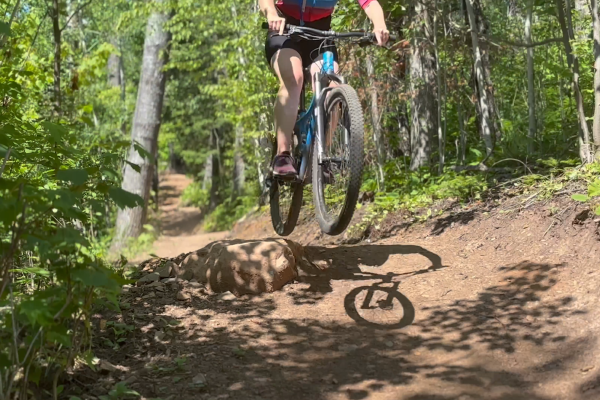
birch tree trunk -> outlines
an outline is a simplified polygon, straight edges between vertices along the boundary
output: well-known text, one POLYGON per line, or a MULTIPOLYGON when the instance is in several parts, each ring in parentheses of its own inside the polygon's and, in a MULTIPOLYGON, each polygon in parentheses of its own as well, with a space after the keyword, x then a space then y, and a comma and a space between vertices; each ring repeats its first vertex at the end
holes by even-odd
MULTIPOLYGON (((534 149, 534 141, 537 134, 536 106, 535 93, 534 56, 534 51, 533 47, 527 47, 527 67, 528 89, 529 130, 528 135, 528 152, 532 153, 534 149)), ((527 10, 525 22, 525 43, 531 46, 532 42, 532 35, 531 28, 533 12, 534 0, 529 0, 527 6, 527 10)))
POLYGON ((411 170, 417 170, 422 167, 429 165, 431 154, 431 144, 436 130, 435 125, 436 118, 435 97, 434 91, 435 85, 435 59, 425 27, 429 25, 429 16, 428 5, 418 1, 415 6, 414 19, 414 24, 417 28, 414 33, 410 63, 411 119, 411 170))
POLYGON ((383 140, 380 119, 380 113, 378 101, 378 94, 376 84, 374 77, 375 73, 371 55, 368 52, 365 59, 366 63, 367 73, 369 81, 369 87, 371 102, 371 116, 374 141, 376 147, 377 157, 379 189, 383 190, 385 186, 385 179, 383 169, 386 161, 385 146, 383 140))
POLYGON ((443 173, 445 162, 445 147, 446 143, 442 123, 442 97, 441 92, 442 88, 441 77, 441 71, 437 33, 437 7, 438 9, 437 1, 434 2, 435 6, 434 10, 433 23, 434 51, 436 63, 436 84, 437 106, 437 123, 438 143, 439 163, 439 167, 438 171, 440 175, 443 173))
POLYGON ((232 198, 234 199, 243 194, 243 192, 245 181, 245 164, 242 151, 243 151, 243 135, 244 131, 242 126, 238 125, 236 128, 236 131, 234 147, 234 162, 233 181, 233 185, 232 198))
POLYGON ((486 155, 490 155, 493 150, 494 144, 491 129, 491 111, 486 89, 486 82, 482 62, 482 58, 479 46, 478 31, 472 1, 474 0, 465 0, 471 30, 472 44, 475 63, 474 64, 475 73, 479 107, 480 111, 481 134, 486 148, 486 155))
POLYGON ((593 133, 593 138, 595 146, 595 160, 600 162, 600 17, 598 4, 598 0, 591 0, 592 4, 593 33, 594 45, 594 60, 595 58, 594 66, 595 70, 594 81, 595 106, 594 110, 593 133))
POLYGON ((572 27, 570 1, 563 2, 563 0, 555 0, 557 10, 557 14, 563 35, 563 41, 568 63, 572 71, 572 81, 573 93, 575 98, 578 116, 579 126, 579 135, 580 157, 583 164, 592 161, 589 143, 589 130, 585 116, 583 98, 579 84, 579 61, 577 56, 573 53, 570 42, 573 37, 573 32, 572 27))
POLYGON ((137 142, 147 153, 152 155, 156 154, 158 134, 160 129, 166 79, 166 75, 163 70, 167 61, 170 35, 164 28, 165 23, 169 20, 169 15, 155 10, 148 18, 136 107, 133 119, 132 134, 132 146, 129 151, 127 161, 138 165, 142 171, 137 172, 127 163, 125 167, 123 177, 122 189, 140 195, 144 201, 144 205, 140 207, 120 209, 117 215, 115 236, 111 248, 114 252, 120 251, 126 243, 128 238, 137 237, 141 233, 146 219, 147 209, 154 172, 154 162, 150 158, 141 156, 134 146, 137 142))

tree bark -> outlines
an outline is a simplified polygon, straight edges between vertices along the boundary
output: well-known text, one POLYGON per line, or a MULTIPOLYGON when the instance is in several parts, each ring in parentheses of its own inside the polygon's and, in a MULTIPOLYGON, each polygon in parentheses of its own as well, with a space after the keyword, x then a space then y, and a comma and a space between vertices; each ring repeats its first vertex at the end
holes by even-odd
POLYGON ((557 11, 557 15, 563 35, 563 40, 568 63, 572 71, 572 83, 574 98, 575 96, 579 125, 579 136, 580 156, 582 163, 592 162, 591 152, 589 148, 589 130, 585 116, 583 97, 579 85, 579 61, 577 56, 573 53, 570 42, 573 38, 570 1, 566 0, 566 6, 563 0, 555 0, 557 11))
POLYGON ((457 149, 457 160, 459 165, 463 166, 465 162, 466 147, 467 141, 467 133, 465 127, 466 123, 465 122, 465 117, 460 100, 457 103, 457 114, 459 126, 460 135, 458 144, 457 149))
MULTIPOLYGON (((486 84, 485 88, 489 105, 490 106, 491 134, 499 140, 502 132, 501 127, 501 121, 499 109, 495 97, 494 86, 491 77, 491 66, 489 46, 488 41, 479 42, 479 46, 484 74, 486 84)), ((473 0, 473 7, 475 15, 475 19, 477 24, 479 37, 489 37, 489 24, 485 16, 480 0, 473 0)))
POLYGON ((132 147, 130 148, 127 161, 138 165, 141 169, 140 173, 136 172, 128 163, 125 167, 123 177, 122 189, 140 195, 144 201, 144 205, 140 207, 120 209, 117 215, 115 236, 112 245, 113 252, 120 251, 125 245, 129 238, 139 236, 142 232, 146 217, 150 191, 154 174, 154 161, 141 155, 133 148, 136 143, 152 155, 156 154, 158 134, 160 129, 166 80, 164 67, 168 59, 168 52, 170 40, 170 34, 163 29, 170 16, 164 12, 155 11, 149 16, 147 24, 138 94, 132 127, 132 147))
MULTIPOLYGON (((534 51, 533 47, 527 47, 527 67, 528 89, 529 128, 528 137, 528 151, 531 155, 534 149, 534 141, 537 134, 536 106, 535 95, 535 89, 534 82, 535 84, 534 65, 534 51)), ((527 6, 527 10, 525 22, 525 40, 528 45, 531 45, 532 41, 532 35, 531 28, 533 12, 534 0, 529 0, 527 6)))
POLYGON ((594 66, 595 70, 594 81, 595 106, 594 110, 593 133, 593 138, 595 146, 595 160, 600 162, 600 17, 598 4, 598 0, 592 0, 593 37, 594 41, 594 60, 595 58, 594 66))
POLYGON ((52 22, 52 27, 54 43, 54 60, 53 64, 54 80, 53 84, 54 104, 55 112, 57 115, 60 113, 61 103, 61 48, 62 34, 60 26, 60 7, 59 0, 51 0, 50 15, 52 22))
POLYGON ((214 153, 213 154, 214 148, 214 133, 212 130, 209 137, 209 149, 210 153, 207 158, 205 162, 205 171, 203 179, 202 190, 207 191, 211 188, 214 180, 213 176, 215 160, 214 153))
POLYGON ((433 24, 434 52, 436 63, 436 75, 437 115, 438 150, 439 158, 439 162, 438 171, 440 175, 443 173, 445 162, 445 149, 446 141, 442 124, 442 96, 441 92, 442 88, 441 77, 441 70, 439 52, 437 34, 437 12, 438 6, 436 0, 434 9, 433 24))
POLYGON ((236 128, 235 140, 234 145, 234 162, 233 181, 233 185, 232 198, 235 199, 243 194, 244 187, 245 183, 245 164, 243 156, 243 135, 244 131, 242 126, 238 125, 236 128))
POLYGON ((474 59, 474 65, 480 115, 481 131, 482 136, 486 149, 486 156, 491 155, 494 145, 491 129, 491 110, 487 94, 485 77, 482 62, 482 58, 479 46, 478 33, 472 0, 465 0, 466 6, 470 24, 474 59))
POLYGON ((414 24, 417 28, 413 39, 410 66, 411 108, 411 162, 410 169, 415 170, 429 165, 431 154, 431 145, 436 129, 435 125, 436 117, 435 95, 434 91, 435 85, 435 59, 425 27, 430 25, 430 18, 428 10, 429 3, 416 2, 414 13, 414 24))
POLYGON ((380 190, 383 190, 385 186, 385 177, 383 171, 386 159, 385 149, 385 145, 383 141, 381 124, 380 119, 380 113, 378 101, 378 95, 375 78, 374 80, 375 71, 371 55, 368 52, 365 59, 369 83, 369 87, 371 102, 371 117, 373 133, 373 137, 377 154, 378 178, 380 190))

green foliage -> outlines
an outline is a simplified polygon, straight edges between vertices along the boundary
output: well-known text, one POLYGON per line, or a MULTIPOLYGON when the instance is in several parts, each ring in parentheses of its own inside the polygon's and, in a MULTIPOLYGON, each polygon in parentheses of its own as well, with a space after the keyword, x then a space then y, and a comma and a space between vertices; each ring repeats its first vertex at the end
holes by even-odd
MULTIPOLYGON (((425 169, 415 172, 407 171, 395 162, 389 162, 384 169, 386 185, 386 192, 375 194, 375 204, 377 209, 389 211, 407 210, 414 211, 424 207, 428 207, 436 201, 450 199, 454 201, 478 200, 482 193, 488 188, 488 184, 484 176, 464 173, 459 173, 449 170, 440 176, 434 175, 425 169)), ((376 191, 377 183, 374 178, 366 178, 363 184, 363 191, 376 191)))
POLYGON ((573 200, 584 203, 588 203, 593 210, 594 210, 595 214, 600 216, 600 178, 598 177, 600 174, 600 164, 594 164, 596 165, 587 166, 586 171, 591 174, 591 179, 587 179, 587 194, 576 194, 572 195, 573 200))
POLYGON ((209 214, 205 220, 204 229, 208 232, 225 231, 231 229, 234 223, 240 219, 256 206, 256 196, 242 196, 234 200, 228 198, 215 208, 213 212, 209 214))
MULTIPOLYGON (((0 392, 0 398, 13 398, 17 390, 21 397, 30 392, 29 385, 37 386, 41 397, 49 398, 63 392, 58 377, 78 359, 92 366, 90 315, 98 300, 118 310, 117 297, 123 284, 127 282, 122 273, 126 260, 121 259, 110 266, 105 260, 105 245, 112 227, 112 215, 117 208, 140 204, 141 198, 120 188, 120 173, 122 156, 130 144, 120 134, 121 123, 128 117, 122 103, 107 95, 106 60, 115 47, 107 43, 108 29, 97 17, 104 6, 92 6, 80 12, 95 23, 96 33, 82 32, 66 24, 67 15, 61 11, 60 24, 65 26, 62 39, 61 109, 54 108, 56 94, 53 87, 52 58, 53 39, 45 2, 20 2, 20 7, 11 18, 10 37, 7 24, 0 24, 0 34, 4 33, 2 45, 0 83, 0 236, 0 392)), ((116 388, 119 396, 127 394, 116 388)), ((123 3, 115 1, 117 10, 123 3)))
POLYGON ((203 190, 201 184, 197 182, 193 182, 193 183, 186 187, 182 195, 182 201, 185 206, 193 206, 197 207, 202 210, 206 209, 208 207, 210 194, 207 190, 203 190))

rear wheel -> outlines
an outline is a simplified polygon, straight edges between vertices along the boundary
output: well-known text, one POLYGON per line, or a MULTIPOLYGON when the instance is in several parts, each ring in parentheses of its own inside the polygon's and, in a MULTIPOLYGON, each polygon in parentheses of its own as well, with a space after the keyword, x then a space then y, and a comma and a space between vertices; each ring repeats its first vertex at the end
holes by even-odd
MULTIPOLYGON (((270 211, 273 227, 276 233, 281 236, 287 236, 292 233, 297 223, 303 200, 303 187, 302 183, 296 180, 285 180, 273 177, 271 173, 269 179, 270 211)), ((296 143, 294 143, 294 149, 297 149, 296 143)), ((294 142, 297 136, 293 135, 294 142)))
POLYGON ((361 106, 355 90, 347 85, 340 85, 330 92, 325 104, 325 137, 323 145, 323 156, 320 161, 318 155, 318 140, 315 140, 313 155, 313 190, 317 220, 323 232, 330 235, 339 235, 346 229, 352 218, 357 202, 362 179, 364 152, 364 124, 361 106))

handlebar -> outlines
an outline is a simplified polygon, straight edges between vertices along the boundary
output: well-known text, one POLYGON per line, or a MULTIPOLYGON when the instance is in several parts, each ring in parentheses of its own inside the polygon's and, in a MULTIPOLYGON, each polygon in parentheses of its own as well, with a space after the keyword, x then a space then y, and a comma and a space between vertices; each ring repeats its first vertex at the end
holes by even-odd
MULTIPOLYGON (((330 38, 332 39, 355 38, 363 39, 359 42, 367 41, 366 42, 376 42, 376 35, 371 32, 359 31, 340 33, 333 31, 334 30, 325 31, 307 27, 295 26, 296 25, 286 24, 285 27, 289 35, 300 34, 305 33, 325 39, 330 38)), ((390 41, 396 41, 398 36, 390 33, 390 41)), ((268 23, 263 22, 262 29, 269 29, 268 23)))

